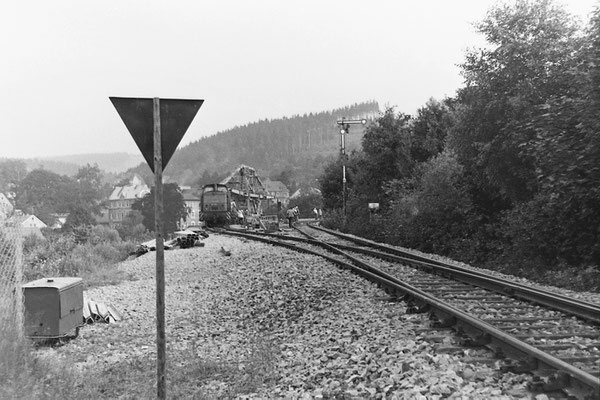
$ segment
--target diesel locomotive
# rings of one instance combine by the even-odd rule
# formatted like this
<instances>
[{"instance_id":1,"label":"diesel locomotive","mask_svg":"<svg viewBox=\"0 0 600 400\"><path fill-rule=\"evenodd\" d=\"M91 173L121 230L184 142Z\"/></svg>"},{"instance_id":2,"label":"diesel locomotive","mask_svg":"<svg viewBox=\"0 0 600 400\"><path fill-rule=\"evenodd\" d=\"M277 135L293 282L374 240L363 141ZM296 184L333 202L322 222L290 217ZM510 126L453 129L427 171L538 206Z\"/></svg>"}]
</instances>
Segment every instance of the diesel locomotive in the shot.
<instances>
[{"instance_id":1,"label":"diesel locomotive","mask_svg":"<svg viewBox=\"0 0 600 400\"><path fill-rule=\"evenodd\" d=\"M200 219L203 220L208 227L221 226L229 224L231 220L231 194L227 185L217 183L205 185L202 189L200 207Z\"/></svg>"}]
</instances>

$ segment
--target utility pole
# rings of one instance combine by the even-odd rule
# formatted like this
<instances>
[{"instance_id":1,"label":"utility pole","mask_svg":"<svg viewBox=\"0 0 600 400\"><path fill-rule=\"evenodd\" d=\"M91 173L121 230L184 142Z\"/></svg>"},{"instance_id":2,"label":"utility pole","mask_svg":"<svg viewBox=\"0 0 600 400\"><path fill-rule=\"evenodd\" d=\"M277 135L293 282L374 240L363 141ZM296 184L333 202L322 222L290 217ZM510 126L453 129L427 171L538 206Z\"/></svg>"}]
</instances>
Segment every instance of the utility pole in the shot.
<instances>
[{"instance_id":1,"label":"utility pole","mask_svg":"<svg viewBox=\"0 0 600 400\"><path fill-rule=\"evenodd\" d=\"M347 157L345 149L345 135L349 133L350 125L365 125L367 121L366 119L347 119L343 117L337 120L337 125L339 126L340 134L340 147L342 163L342 202L343 212L344 218L346 215L346 193L347 189L346 168L346 161Z\"/></svg>"}]
</instances>

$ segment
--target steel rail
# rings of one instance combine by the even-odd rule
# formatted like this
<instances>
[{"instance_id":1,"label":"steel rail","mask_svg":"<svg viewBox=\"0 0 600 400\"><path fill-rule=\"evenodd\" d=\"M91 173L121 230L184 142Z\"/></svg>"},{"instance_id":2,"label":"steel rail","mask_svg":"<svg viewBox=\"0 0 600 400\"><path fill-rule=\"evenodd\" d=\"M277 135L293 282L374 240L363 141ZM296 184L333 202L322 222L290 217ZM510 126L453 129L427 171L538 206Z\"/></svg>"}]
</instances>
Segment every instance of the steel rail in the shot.
<instances>
[{"instance_id":1,"label":"steel rail","mask_svg":"<svg viewBox=\"0 0 600 400\"><path fill-rule=\"evenodd\" d=\"M532 346L489 324L447 304L443 301L361 260L329 244L322 242L321 246L352 261L354 265L309 249L289 244L272 236L231 230L223 230L223 233L246 238L284 247L293 250L322 257L356 273L396 294L401 293L419 301L431 307L431 311L442 321L451 321L459 332L464 332L481 340L498 354L519 360L530 368L534 369L558 371L560 376L556 378L563 385L569 385L579 393L600 393L600 379ZM310 245L319 240L313 239L308 241L299 240ZM309 235L299 230L303 235Z\"/></svg>"},{"instance_id":2,"label":"steel rail","mask_svg":"<svg viewBox=\"0 0 600 400\"><path fill-rule=\"evenodd\" d=\"M457 266L444 262L397 249L393 247L347 235L324 228L309 224L310 227L364 246L374 247L397 256L396 261L402 261L413 266L422 267L431 270L437 269L445 273L460 277L465 282L517 298L527 300L572 315L600 324L600 305L585 301L572 299L566 296L541 289L536 289L498 277L492 277L481 272ZM339 247L349 249L348 246L335 244ZM358 252L364 249L351 249Z\"/></svg>"}]
</instances>

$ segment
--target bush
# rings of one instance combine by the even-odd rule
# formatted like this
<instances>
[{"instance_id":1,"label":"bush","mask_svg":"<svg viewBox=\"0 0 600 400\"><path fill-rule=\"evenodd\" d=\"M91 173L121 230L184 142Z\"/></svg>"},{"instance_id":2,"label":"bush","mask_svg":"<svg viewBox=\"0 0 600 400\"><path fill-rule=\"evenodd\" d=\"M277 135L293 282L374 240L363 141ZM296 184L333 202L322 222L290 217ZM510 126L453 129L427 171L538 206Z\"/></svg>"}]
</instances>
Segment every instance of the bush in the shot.
<instances>
[{"instance_id":1,"label":"bush","mask_svg":"<svg viewBox=\"0 0 600 400\"><path fill-rule=\"evenodd\" d=\"M140 243L149 240L152 235L146 228L143 224L143 216L139 210L132 211L125 217L120 225L116 227L116 229L120 236L122 240L135 242Z\"/></svg>"},{"instance_id":2,"label":"bush","mask_svg":"<svg viewBox=\"0 0 600 400\"><path fill-rule=\"evenodd\" d=\"M344 217L342 209L334 209L332 210L327 210L324 214L323 220L321 223L322 226L330 229L339 230L344 230Z\"/></svg>"},{"instance_id":3,"label":"bush","mask_svg":"<svg viewBox=\"0 0 600 400\"><path fill-rule=\"evenodd\" d=\"M538 270L562 270L567 265L598 265L600 250L599 251L597 227L593 222L597 217L588 213L582 215L565 209L563 205L554 202L552 197L540 194L528 202L520 204L505 214L500 227L505 242L504 251L497 261L504 264L525 264ZM577 201L573 200L569 205L573 208L577 208Z\"/></svg>"},{"instance_id":4,"label":"bush","mask_svg":"<svg viewBox=\"0 0 600 400\"><path fill-rule=\"evenodd\" d=\"M89 231L88 237L88 241L91 245L104 244L106 243L111 244L117 244L122 241L120 236L117 230L104 226L97 225L91 227Z\"/></svg>"}]
</instances>

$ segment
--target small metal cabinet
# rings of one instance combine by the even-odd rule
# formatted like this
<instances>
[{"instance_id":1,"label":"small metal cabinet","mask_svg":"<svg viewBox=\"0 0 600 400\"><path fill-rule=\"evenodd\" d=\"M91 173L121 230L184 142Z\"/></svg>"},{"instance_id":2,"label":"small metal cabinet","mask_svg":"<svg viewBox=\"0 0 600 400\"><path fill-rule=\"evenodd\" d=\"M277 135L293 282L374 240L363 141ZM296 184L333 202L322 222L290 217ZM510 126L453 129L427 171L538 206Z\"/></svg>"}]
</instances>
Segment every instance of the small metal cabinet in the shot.
<instances>
[{"instance_id":1,"label":"small metal cabinet","mask_svg":"<svg viewBox=\"0 0 600 400\"><path fill-rule=\"evenodd\" d=\"M81 278L62 277L45 278L29 282L22 286L25 312L24 323L25 335L32 338L56 338L65 336L71 331L82 325L83 317L83 283Z\"/></svg>"}]
</instances>

